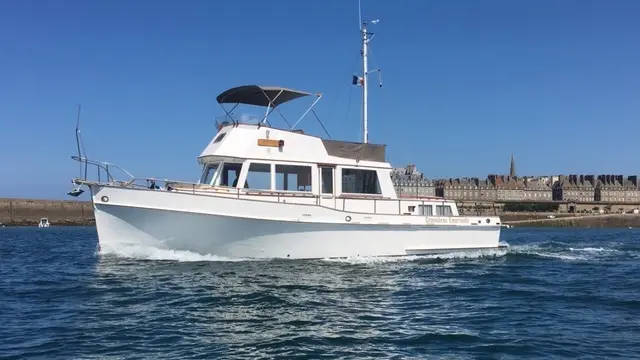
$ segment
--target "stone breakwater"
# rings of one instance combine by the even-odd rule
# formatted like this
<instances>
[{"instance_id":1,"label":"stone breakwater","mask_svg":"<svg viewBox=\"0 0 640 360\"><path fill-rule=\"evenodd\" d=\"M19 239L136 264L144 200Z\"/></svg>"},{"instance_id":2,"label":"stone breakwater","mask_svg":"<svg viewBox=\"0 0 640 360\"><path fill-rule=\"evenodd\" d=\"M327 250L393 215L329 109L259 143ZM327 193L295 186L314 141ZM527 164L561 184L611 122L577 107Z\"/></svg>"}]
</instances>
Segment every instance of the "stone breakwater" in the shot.
<instances>
[{"instance_id":1,"label":"stone breakwater","mask_svg":"<svg viewBox=\"0 0 640 360\"><path fill-rule=\"evenodd\" d=\"M41 218L48 218L51 225L91 225L95 223L92 205L90 201L74 201L54 200L0 198L0 223L9 226L28 226L37 225Z\"/></svg>"}]
</instances>

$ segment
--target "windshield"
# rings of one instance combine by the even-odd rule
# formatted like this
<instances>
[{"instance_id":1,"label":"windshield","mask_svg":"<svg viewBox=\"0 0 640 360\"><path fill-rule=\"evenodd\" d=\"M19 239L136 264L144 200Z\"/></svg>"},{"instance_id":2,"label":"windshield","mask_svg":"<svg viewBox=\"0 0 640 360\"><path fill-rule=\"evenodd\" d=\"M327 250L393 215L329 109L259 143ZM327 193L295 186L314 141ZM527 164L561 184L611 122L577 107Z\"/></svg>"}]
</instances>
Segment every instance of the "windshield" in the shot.
<instances>
[{"instance_id":1,"label":"windshield","mask_svg":"<svg viewBox=\"0 0 640 360\"><path fill-rule=\"evenodd\" d=\"M208 164L205 169L202 176L200 183L205 184L211 184L212 181L217 169L219 165L218 163L214 164Z\"/></svg>"},{"instance_id":2,"label":"windshield","mask_svg":"<svg viewBox=\"0 0 640 360\"><path fill-rule=\"evenodd\" d=\"M238 179L242 165L241 163L225 163L220 176L220 186L236 187Z\"/></svg>"}]
</instances>

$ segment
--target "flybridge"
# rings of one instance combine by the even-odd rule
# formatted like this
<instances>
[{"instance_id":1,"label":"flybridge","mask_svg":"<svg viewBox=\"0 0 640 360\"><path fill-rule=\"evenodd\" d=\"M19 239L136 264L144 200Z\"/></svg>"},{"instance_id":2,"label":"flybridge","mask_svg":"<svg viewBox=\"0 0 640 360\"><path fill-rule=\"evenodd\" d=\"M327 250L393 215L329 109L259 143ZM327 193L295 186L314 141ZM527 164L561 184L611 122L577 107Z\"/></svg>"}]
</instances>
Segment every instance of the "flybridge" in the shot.
<instances>
[{"instance_id":1,"label":"flybridge","mask_svg":"<svg viewBox=\"0 0 640 360\"><path fill-rule=\"evenodd\" d=\"M225 91L220 94L216 98L226 115L222 122L218 121L218 127L225 125L224 122L231 122L234 126L240 123L248 123L242 119L247 120L246 114L233 114L233 112L240 104L257 106L266 108L264 116L259 119L249 115L249 118L255 121L258 125L264 124L271 125L268 119L271 113L276 110L287 125L291 130L295 130L295 128L306 115L311 112L319 122L328 137L330 137L324 126L315 112L314 107L322 97L321 93L314 94L307 92L290 89L282 87L251 85L245 85L232 88ZM284 115L277 107L283 104L300 98L312 96L313 94L316 98L313 102L296 122L292 125ZM229 110L226 109L223 104L236 104Z\"/></svg>"},{"instance_id":2,"label":"flybridge","mask_svg":"<svg viewBox=\"0 0 640 360\"><path fill-rule=\"evenodd\" d=\"M271 113L276 109L290 129L281 129L303 133L295 128L306 115L310 112L314 115L322 127L326 131L322 123L313 109L323 94L315 94L283 87L248 85L230 88L217 95L217 101L226 113L225 118L222 122L218 121L218 129L230 125L236 126L242 123L247 124L254 124L259 127L264 126L272 127L268 119ZM386 162L386 145L321 139L328 155L342 158L381 162ZM283 104L301 98L313 95L317 96L315 100L293 126L277 108ZM245 114L234 114L233 112L240 104L257 106L267 108L262 118L249 117ZM226 109L222 104L234 104L230 111ZM264 139L261 145L259 140L259 145L267 146Z\"/></svg>"}]
</instances>

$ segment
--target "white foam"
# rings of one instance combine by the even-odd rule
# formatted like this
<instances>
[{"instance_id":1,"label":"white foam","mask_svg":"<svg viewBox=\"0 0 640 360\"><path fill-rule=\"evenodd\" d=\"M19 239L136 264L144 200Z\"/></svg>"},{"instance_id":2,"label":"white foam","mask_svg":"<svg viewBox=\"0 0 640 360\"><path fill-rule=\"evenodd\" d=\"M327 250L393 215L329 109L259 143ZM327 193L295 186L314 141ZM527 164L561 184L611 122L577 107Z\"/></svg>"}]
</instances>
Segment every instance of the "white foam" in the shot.
<instances>
[{"instance_id":1,"label":"white foam","mask_svg":"<svg viewBox=\"0 0 640 360\"><path fill-rule=\"evenodd\" d=\"M449 260L454 259L474 259L491 256L494 257L498 257L506 255L507 251L506 249L492 249L490 250L460 251L447 253L423 255L391 256L386 257L384 256L363 256L342 258L332 259L328 258L322 259L324 261L351 264L375 264L386 263L409 262L418 260L441 259L445 259Z\"/></svg>"},{"instance_id":2,"label":"white foam","mask_svg":"<svg viewBox=\"0 0 640 360\"><path fill-rule=\"evenodd\" d=\"M446 253L439 254L425 255L425 257L433 259L437 258L446 259L469 259L485 257L498 257L505 256L509 250L505 249L490 249L488 250L475 250Z\"/></svg>"},{"instance_id":3,"label":"white foam","mask_svg":"<svg viewBox=\"0 0 640 360\"><path fill-rule=\"evenodd\" d=\"M322 259L322 261L351 264L371 264L390 263L411 261L421 258L417 256L394 257L374 256L357 256L359 257L335 258L326 258Z\"/></svg>"},{"instance_id":4,"label":"white foam","mask_svg":"<svg viewBox=\"0 0 640 360\"><path fill-rule=\"evenodd\" d=\"M618 250L614 249L607 249L600 247L601 248L586 247L584 248L569 248L570 251L574 251L591 252L618 252Z\"/></svg>"},{"instance_id":5,"label":"white foam","mask_svg":"<svg viewBox=\"0 0 640 360\"><path fill-rule=\"evenodd\" d=\"M574 261L579 260L593 260L598 258L597 254L613 252L619 252L619 250L603 248L604 247L588 247L574 248L570 247L564 248L558 248L546 246L540 246L540 244L529 244L525 245L511 246L511 251L518 253L529 254L549 258L554 258L562 260Z\"/></svg>"},{"instance_id":6,"label":"white foam","mask_svg":"<svg viewBox=\"0 0 640 360\"><path fill-rule=\"evenodd\" d=\"M571 261L580 260L587 260L587 258L580 256L573 256L556 253L548 253L534 252L530 252L530 254L533 254L541 257L554 258L558 259Z\"/></svg>"},{"instance_id":7,"label":"white foam","mask_svg":"<svg viewBox=\"0 0 640 360\"><path fill-rule=\"evenodd\" d=\"M249 259L224 257L210 254L205 255L189 251L183 250L164 249L153 247L148 247L136 245L124 245L120 244L119 246L102 246L99 254L106 255L114 255L118 257L128 258L140 260L166 260L184 262L193 262L212 261L227 262L248 261Z\"/></svg>"}]
</instances>

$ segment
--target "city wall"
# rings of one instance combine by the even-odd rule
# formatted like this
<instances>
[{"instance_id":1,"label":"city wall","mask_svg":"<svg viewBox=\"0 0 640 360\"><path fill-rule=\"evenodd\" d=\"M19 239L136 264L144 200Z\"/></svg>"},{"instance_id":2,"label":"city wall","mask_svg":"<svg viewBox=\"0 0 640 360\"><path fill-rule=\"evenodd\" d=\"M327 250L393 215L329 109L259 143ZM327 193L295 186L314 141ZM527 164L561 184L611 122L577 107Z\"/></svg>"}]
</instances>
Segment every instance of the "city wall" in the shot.
<instances>
[{"instance_id":1,"label":"city wall","mask_svg":"<svg viewBox=\"0 0 640 360\"><path fill-rule=\"evenodd\" d=\"M636 214L608 214L606 215L587 215L567 217L563 217L551 219L534 219L515 221L503 221L504 223L512 225L516 227L560 227L564 228L568 227L577 228L636 228L640 227L640 215Z\"/></svg>"}]
</instances>

